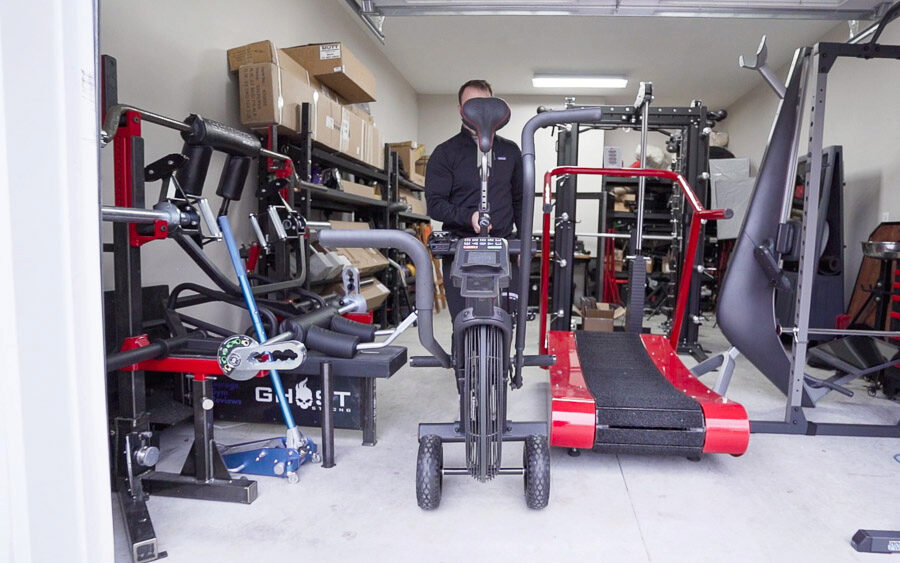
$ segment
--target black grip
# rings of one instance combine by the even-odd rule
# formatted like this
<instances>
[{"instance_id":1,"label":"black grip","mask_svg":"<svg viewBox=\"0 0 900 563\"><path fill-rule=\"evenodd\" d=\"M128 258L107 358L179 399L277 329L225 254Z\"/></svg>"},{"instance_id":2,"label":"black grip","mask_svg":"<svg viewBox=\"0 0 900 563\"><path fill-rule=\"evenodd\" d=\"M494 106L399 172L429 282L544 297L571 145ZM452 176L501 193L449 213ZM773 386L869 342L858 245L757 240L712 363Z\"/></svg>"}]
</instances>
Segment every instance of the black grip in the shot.
<instances>
[{"instance_id":1,"label":"black grip","mask_svg":"<svg viewBox=\"0 0 900 563\"><path fill-rule=\"evenodd\" d=\"M216 194L224 199L232 201L236 201L240 200L244 186L246 182L253 159L247 156L229 155L223 168Z\"/></svg>"},{"instance_id":2,"label":"black grip","mask_svg":"<svg viewBox=\"0 0 900 563\"><path fill-rule=\"evenodd\" d=\"M337 314L336 308L328 307L324 307L306 314L288 318L282 321L280 325L280 332L290 332L293 338L301 341L305 340L308 329L313 326L317 326L324 328L331 326L331 318Z\"/></svg>"},{"instance_id":3,"label":"black grip","mask_svg":"<svg viewBox=\"0 0 900 563\"><path fill-rule=\"evenodd\" d=\"M361 342L373 342L375 338L375 327L372 325L351 320L339 315L335 315L331 320L330 327L332 331L358 337Z\"/></svg>"},{"instance_id":4,"label":"black grip","mask_svg":"<svg viewBox=\"0 0 900 563\"><path fill-rule=\"evenodd\" d=\"M251 134L212 120L206 119L196 114L191 114L184 122L191 127L190 131L182 132L182 137L186 143L193 145L206 145L228 154L255 157L259 155L261 144L258 138Z\"/></svg>"},{"instance_id":5,"label":"black grip","mask_svg":"<svg viewBox=\"0 0 900 563\"><path fill-rule=\"evenodd\" d=\"M350 335L342 334L317 326L311 326L307 331L306 338L304 343L308 349L323 353L329 356L340 358L353 358L356 353L356 349L359 342L359 338Z\"/></svg>"},{"instance_id":6,"label":"black grip","mask_svg":"<svg viewBox=\"0 0 900 563\"><path fill-rule=\"evenodd\" d=\"M197 196L201 195L209 168L213 148L205 145L192 145L186 142L181 153L188 159L176 173L176 178L183 191L188 195Z\"/></svg>"}]
</instances>

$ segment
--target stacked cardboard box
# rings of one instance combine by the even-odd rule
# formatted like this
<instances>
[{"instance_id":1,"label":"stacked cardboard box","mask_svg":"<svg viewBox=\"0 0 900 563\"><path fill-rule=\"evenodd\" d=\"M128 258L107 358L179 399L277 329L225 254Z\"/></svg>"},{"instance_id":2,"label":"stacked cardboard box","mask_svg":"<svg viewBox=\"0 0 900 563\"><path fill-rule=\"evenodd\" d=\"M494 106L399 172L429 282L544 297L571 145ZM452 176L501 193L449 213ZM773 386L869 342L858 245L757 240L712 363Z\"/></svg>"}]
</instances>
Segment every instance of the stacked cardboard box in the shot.
<instances>
[{"instance_id":1,"label":"stacked cardboard box","mask_svg":"<svg viewBox=\"0 0 900 563\"><path fill-rule=\"evenodd\" d=\"M416 173L424 177L426 176L427 165L430 155L426 155L419 158L416 162Z\"/></svg>"},{"instance_id":2,"label":"stacked cardboard box","mask_svg":"<svg viewBox=\"0 0 900 563\"><path fill-rule=\"evenodd\" d=\"M389 265L387 258L378 250L371 248L341 248L335 250L349 260L351 266L355 267L359 270L360 276L367 276L379 272ZM336 229L369 229L368 223L344 221L331 221L332 227Z\"/></svg>"},{"instance_id":3,"label":"stacked cardboard box","mask_svg":"<svg viewBox=\"0 0 900 563\"><path fill-rule=\"evenodd\" d=\"M407 204L412 212L423 215L427 215L427 208L426 203L423 199L419 197L420 192L417 193L405 188L400 188L399 193L399 200Z\"/></svg>"},{"instance_id":4,"label":"stacked cardboard box","mask_svg":"<svg viewBox=\"0 0 900 563\"><path fill-rule=\"evenodd\" d=\"M382 305L390 294L388 288L375 278L371 277L369 278L362 278L360 281L361 284L360 293L366 301L367 307L370 310L376 309ZM324 294L333 293L342 296L346 295L342 283L335 283L324 288L322 292Z\"/></svg>"},{"instance_id":5,"label":"stacked cardboard box","mask_svg":"<svg viewBox=\"0 0 900 563\"><path fill-rule=\"evenodd\" d=\"M406 141L397 143L390 143L390 148L398 153L399 158L403 164L403 168L408 174L410 181L419 185L424 185L425 180L424 173L419 173L417 169L417 164L420 159L425 156L425 146L413 141Z\"/></svg>"},{"instance_id":6,"label":"stacked cardboard box","mask_svg":"<svg viewBox=\"0 0 900 563\"><path fill-rule=\"evenodd\" d=\"M383 157L380 148L382 138L370 115L347 102L374 101L374 77L348 50L339 43L277 49L271 41L261 41L228 50L227 55L229 70L238 74L239 82L241 122L255 130L277 125L281 134L291 136L301 129L302 103L309 103L313 114L310 129L313 139L335 150L379 168L383 166ZM319 60L312 57L314 51L327 58Z\"/></svg>"},{"instance_id":7,"label":"stacked cardboard box","mask_svg":"<svg viewBox=\"0 0 900 563\"><path fill-rule=\"evenodd\" d=\"M371 199L381 200L380 192L377 187L357 183L346 180L341 180L341 189L346 193L357 195Z\"/></svg>"}]
</instances>

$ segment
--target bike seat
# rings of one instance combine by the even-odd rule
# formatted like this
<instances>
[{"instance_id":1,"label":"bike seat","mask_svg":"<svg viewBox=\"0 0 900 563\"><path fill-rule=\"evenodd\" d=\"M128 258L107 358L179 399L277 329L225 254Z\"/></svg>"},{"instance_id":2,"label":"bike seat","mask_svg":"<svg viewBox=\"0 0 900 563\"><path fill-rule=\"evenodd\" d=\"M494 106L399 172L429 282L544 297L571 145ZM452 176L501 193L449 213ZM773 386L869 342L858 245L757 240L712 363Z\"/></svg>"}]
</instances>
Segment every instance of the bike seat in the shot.
<instances>
[{"instance_id":1,"label":"bike seat","mask_svg":"<svg viewBox=\"0 0 900 563\"><path fill-rule=\"evenodd\" d=\"M507 124L510 117L510 109L508 105L503 99L494 97L486 98L472 98L465 103L462 108L462 121L475 132L481 152L489 152L492 148L495 132Z\"/></svg>"}]
</instances>

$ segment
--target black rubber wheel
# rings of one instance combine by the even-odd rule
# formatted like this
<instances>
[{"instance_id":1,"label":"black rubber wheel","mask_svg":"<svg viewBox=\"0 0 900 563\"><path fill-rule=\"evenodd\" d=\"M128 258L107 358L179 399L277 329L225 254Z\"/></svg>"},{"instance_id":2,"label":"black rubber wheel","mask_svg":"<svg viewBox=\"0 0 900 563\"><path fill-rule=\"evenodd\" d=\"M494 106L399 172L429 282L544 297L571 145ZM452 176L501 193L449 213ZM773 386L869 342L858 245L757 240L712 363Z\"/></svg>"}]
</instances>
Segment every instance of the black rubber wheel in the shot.
<instances>
[{"instance_id":1,"label":"black rubber wheel","mask_svg":"<svg viewBox=\"0 0 900 563\"><path fill-rule=\"evenodd\" d=\"M416 482L416 493L418 505L422 510L432 510L437 509L441 501L442 487L443 452L441 438L436 435L426 435L420 439L417 459Z\"/></svg>"},{"instance_id":2,"label":"black rubber wheel","mask_svg":"<svg viewBox=\"0 0 900 563\"><path fill-rule=\"evenodd\" d=\"M548 505L550 492L550 457L548 440L546 436L540 435L531 435L526 438L523 449L524 483L525 494L527 506L532 509L543 509Z\"/></svg>"}]
</instances>

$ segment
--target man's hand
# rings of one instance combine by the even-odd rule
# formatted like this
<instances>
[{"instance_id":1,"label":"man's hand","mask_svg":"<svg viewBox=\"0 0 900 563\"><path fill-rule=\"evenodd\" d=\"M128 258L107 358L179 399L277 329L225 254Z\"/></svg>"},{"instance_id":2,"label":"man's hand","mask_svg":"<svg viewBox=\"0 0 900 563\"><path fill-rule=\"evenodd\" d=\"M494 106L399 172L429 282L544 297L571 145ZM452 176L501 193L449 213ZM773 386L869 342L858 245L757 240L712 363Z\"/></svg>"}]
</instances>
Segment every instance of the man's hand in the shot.
<instances>
[{"instance_id":1,"label":"man's hand","mask_svg":"<svg viewBox=\"0 0 900 563\"><path fill-rule=\"evenodd\" d=\"M471 217L471 223L474 230L476 234L480 234L481 230L480 226L478 223L479 216L479 212L475 211ZM488 225L488 232L490 232L492 225Z\"/></svg>"}]
</instances>

